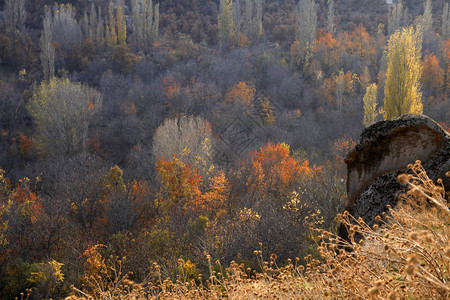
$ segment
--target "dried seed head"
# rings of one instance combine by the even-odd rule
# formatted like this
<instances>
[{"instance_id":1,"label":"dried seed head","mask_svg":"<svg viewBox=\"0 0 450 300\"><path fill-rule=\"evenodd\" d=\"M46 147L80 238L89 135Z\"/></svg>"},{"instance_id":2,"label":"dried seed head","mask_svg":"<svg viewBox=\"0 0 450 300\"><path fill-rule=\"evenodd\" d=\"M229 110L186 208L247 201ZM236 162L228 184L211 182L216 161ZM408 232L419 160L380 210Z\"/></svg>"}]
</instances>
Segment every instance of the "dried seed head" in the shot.
<instances>
[{"instance_id":1,"label":"dried seed head","mask_svg":"<svg viewBox=\"0 0 450 300\"><path fill-rule=\"evenodd\" d=\"M409 181L407 175L405 174L401 174L399 175L398 175L397 179L399 183L404 184L408 184Z\"/></svg>"},{"instance_id":2,"label":"dried seed head","mask_svg":"<svg viewBox=\"0 0 450 300\"><path fill-rule=\"evenodd\" d=\"M370 288L368 291L369 295L374 296L378 295L379 293L379 288L377 287L372 287L374 288Z\"/></svg>"},{"instance_id":3,"label":"dried seed head","mask_svg":"<svg viewBox=\"0 0 450 300\"><path fill-rule=\"evenodd\" d=\"M416 232L411 232L410 235L409 235L412 240L417 241L419 238L419 234Z\"/></svg>"},{"instance_id":4,"label":"dried seed head","mask_svg":"<svg viewBox=\"0 0 450 300\"><path fill-rule=\"evenodd\" d=\"M398 298L395 292L391 292L390 294L389 292L388 299L390 300L394 300L398 299Z\"/></svg>"},{"instance_id":5,"label":"dried seed head","mask_svg":"<svg viewBox=\"0 0 450 300\"><path fill-rule=\"evenodd\" d=\"M414 265L408 264L405 270L405 272L409 275L413 275L415 271L416 267Z\"/></svg>"}]
</instances>

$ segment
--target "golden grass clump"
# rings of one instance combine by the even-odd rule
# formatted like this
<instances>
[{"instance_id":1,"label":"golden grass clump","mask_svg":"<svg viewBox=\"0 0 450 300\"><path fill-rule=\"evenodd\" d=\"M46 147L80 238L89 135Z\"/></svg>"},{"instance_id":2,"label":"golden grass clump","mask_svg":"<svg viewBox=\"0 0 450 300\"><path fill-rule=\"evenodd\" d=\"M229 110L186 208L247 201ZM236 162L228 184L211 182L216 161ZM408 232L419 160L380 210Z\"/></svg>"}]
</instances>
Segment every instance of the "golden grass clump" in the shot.
<instances>
[{"instance_id":1,"label":"golden grass clump","mask_svg":"<svg viewBox=\"0 0 450 300\"><path fill-rule=\"evenodd\" d=\"M207 256L210 274L208 279L201 278L187 282L181 277L175 282L168 279L163 281L156 265L154 273L145 284L128 283L123 279L114 293L96 293L100 299L218 299L222 298L239 299L450 299L450 213L441 180L436 184L429 179L419 161L410 167L413 175L399 175L399 182L409 185L409 189L401 198L396 208L389 208L389 213L376 218L377 224L372 227L368 226L361 218L357 219L346 212L337 216L337 220L345 225L349 233L349 239L345 240L333 233L320 229L313 229L318 237L318 249L321 259L317 259L310 255L305 258L306 264L300 266L298 258L284 266L277 266L277 256L272 254L266 262L260 249L255 251L261 271L256 272L234 262L222 273L216 273L212 266L211 257ZM89 299L89 294L80 290L75 290L80 298Z\"/></svg>"}]
</instances>

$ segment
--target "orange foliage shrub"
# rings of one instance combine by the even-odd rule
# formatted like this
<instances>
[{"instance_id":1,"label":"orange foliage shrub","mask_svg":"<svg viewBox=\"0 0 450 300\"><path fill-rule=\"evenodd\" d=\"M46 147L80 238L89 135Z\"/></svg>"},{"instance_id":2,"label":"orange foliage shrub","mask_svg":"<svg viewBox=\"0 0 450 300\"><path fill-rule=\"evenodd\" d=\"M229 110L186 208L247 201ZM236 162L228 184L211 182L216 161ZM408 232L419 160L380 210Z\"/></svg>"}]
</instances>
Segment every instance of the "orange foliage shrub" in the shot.
<instances>
[{"instance_id":1,"label":"orange foliage shrub","mask_svg":"<svg viewBox=\"0 0 450 300\"><path fill-rule=\"evenodd\" d=\"M356 146L356 142L353 140L349 138L345 137L335 140L332 147L332 151L335 157L336 162L340 164L344 164L344 160L347 153Z\"/></svg>"},{"instance_id":2,"label":"orange foliage shrub","mask_svg":"<svg viewBox=\"0 0 450 300\"><path fill-rule=\"evenodd\" d=\"M209 216L222 216L225 212L225 205L229 196L230 190L230 184L223 171L220 171L219 174L211 178L211 183L206 192L202 196L204 205Z\"/></svg>"},{"instance_id":3,"label":"orange foliage shrub","mask_svg":"<svg viewBox=\"0 0 450 300\"><path fill-rule=\"evenodd\" d=\"M351 32L341 32L336 36L334 36L329 32L322 30L318 30L317 36L313 48L313 57L321 62L328 75L329 74L337 73L342 66L343 55L357 55L369 63L375 62L377 41L367 32L365 27L360 26Z\"/></svg>"},{"instance_id":4,"label":"orange foliage shrub","mask_svg":"<svg viewBox=\"0 0 450 300\"><path fill-rule=\"evenodd\" d=\"M165 76L163 79L163 88L165 95L168 99L172 99L181 94L181 86L179 82L175 80L172 76Z\"/></svg>"},{"instance_id":5,"label":"orange foliage shrub","mask_svg":"<svg viewBox=\"0 0 450 300\"><path fill-rule=\"evenodd\" d=\"M426 88L430 89L431 93L434 95L441 93L443 89L444 85L444 70L440 67L439 60L434 54L425 55L425 59L423 63L422 80L423 83Z\"/></svg>"},{"instance_id":6,"label":"orange foliage shrub","mask_svg":"<svg viewBox=\"0 0 450 300\"><path fill-rule=\"evenodd\" d=\"M202 180L195 169L194 169L188 164L181 161L174 154L171 162L164 159L159 160L156 164L156 168L161 176L161 180L162 188L158 196L158 203L163 210L164 211L168 211L174 206L180 206L184 209L192 208L197 209L203 208L201 193L199 188Z\"/></svg>"},{"instance_id":7,"label":"orange foliage shrub","mask_svg":"<svg viewBox=\"0 0 450 300\"><path fill-rule=\"evenodd\" d=\"M100 138L98 131L95 131L92 135L88 142L90 150L96 155L99 157L103 157L105 155L102 150Z\"/></svg>"},{"instance_id":8,"label":"orange foliage shrub","mask_svg":"<svg viewBox=\"0 0 450 300\"><path fill-rule=\"evenodd\" d=\"M374 39L366 30L365 26L359 25L354 31L350 32L343 32L338 35L339 45L349 54L356 54L358 55L368 62L372 62L375 58L376 50L375 46L376 44Z\"/></svg>"},{"instance_id":9,"label":"orange foliage shrub","mask_svg":"<svg viewBox=\"0 0 450 300\"><path fill-rule=\"evenodd\" d=\"M225 101L231 104L237 103L248 107L248 106L253 105L253 101L256 91L256 89L252 86L244 82L239 82L239 83L232 87L227 93L225 97Z\"/></svg>"},{"instance_id":10,"label":"orange foliage shrub","mask_svg":"<svg viewBox=\"0 0 450 300\"><path fill-rule=\"evenodd\" d=\"M42 211L42 204L40 199L37 194L32 192L24 182L23 185L18 184L11 194L11 199L15 205L19 208L22 215L25 216L25 215L29 217L31 222L35 222L39 220L39 216L41 215ZM27 180L21 180L22 183Z\"/></svg>"},{"instance_id":11,"label":"orange foliage shrub","mask_svg":"<svg viewBox=\"0 0 450 300\"><path fill-rule=\"evenodd\" d=\"M264 195L268 192L272 194L279 195L285 194L291 192L297 182L303 178L310 176L319 171L321 168L314 167L310 168L308 160L301 163L290 155L290 150L288 145L279 143L275 145L269 142L259 150L250 153L250 176L245 185L250 189L257 191Z\"/></svg>"},{"instance_id":12,"label":"orange foliage shrub","mask_svg":"<svg viewBox=\"0 0 450 300\"><path fill-rule=\"evenodd\" d=\"M326 69L330 72L335 72L339 69L341 62L341 55L338 42L333 36L330 32L326 32L322 30L318 30L318 36L315 41L314 45L312 49L314 57L318 59Z\"/></svg>"},{"instance_id":13,"label":"orange foliage shrub","mask_svg":"<svg viewBox=\"0 0 450 300\"><path fill-rule=\"evenodd\" d=\"M330 78L326 78L320 88L319 93L331 104L338 105L338 94L342 95L342 97L340 105L345 105L348 97L352 95L355 91L355 84L358 80L358 76L348 70L346 74L342 72L338 75L334 75Z\"/></svg>"},{"instance_id":14,"label":"orange foliage shrub","mask_svg":"<svg viewBox=\"0 0 450 300\"><path fill-rule=\"evenodd\" d=\"M34 150L35 144L35 140L31 138L29 138L21 133L19 137L19 152L22 157L26 158L30 158L32 155Z\"/></svg>"},{"instance_id":15,"label":"orange foliage shrub","mask_svg":"<svg viewBox=\"0 0 450 300\"><path fill-rule=\"evenodd\" d=\"M138 211L144 213L140 218L141 223L147 224L150 219L149 215L150 213L147 208L150 196L150 186L148 182L144 180L134 180L131 184L128 193L132 203L134 207L136 207Z\"/></svg>"}]
</instances>

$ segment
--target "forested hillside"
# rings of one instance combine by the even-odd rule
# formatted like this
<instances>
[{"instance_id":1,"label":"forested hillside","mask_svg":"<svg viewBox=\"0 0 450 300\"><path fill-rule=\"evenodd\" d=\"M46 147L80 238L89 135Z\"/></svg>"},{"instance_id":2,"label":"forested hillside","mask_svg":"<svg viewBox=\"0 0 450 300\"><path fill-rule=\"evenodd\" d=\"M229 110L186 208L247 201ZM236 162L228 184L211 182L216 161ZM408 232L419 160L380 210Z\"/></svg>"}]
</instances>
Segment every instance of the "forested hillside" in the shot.
<instances>
[{"instance_id":1,"label":"forested hillside","mask_svg":"<svg viewBox=\"0 0 450 300\"><path fill-rule=\"evenodd\" d=\"M276 254L280 265L299 257L298 264L306 263L303 256L319 257L315 244L317 235L308 230L313 227L336 232L335 216L343 210L346 199L344 158L363 129L377 121L407 113L425 113L448 130L450 126L450 10L447 1L397 1L269 0L96 0L92 1L0 0L0 299L12 299L32 288L31 299L68 297L73 291L71 286L95 296L95 278L109 278L101 266L110 258L135 282L146 281L157 266L162 278L196 280L212 268L218 273L233 262L261 271L260 259L253 251L260 250L266 255Z\"/></svg>"}]
</instances>

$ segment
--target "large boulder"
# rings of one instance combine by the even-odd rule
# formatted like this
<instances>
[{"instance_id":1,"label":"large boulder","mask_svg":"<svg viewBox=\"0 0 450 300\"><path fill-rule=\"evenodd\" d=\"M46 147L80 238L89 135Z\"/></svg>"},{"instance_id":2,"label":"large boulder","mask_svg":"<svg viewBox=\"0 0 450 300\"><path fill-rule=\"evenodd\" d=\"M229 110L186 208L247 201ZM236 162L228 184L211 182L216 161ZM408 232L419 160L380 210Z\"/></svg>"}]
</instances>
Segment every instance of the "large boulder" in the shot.
<instances>
[{"instance_id":1,"label":"large boulder","mask_svg":"<svg viewBox=\"0 0 450 300\"><path fill-rule=\"evenodd\" d=\"M450 191L450 178L445 177L445 173L450 170L450 134L434 121L426 116L407 114L393 120L377 122L363 131L357 144L354 149L350 151L345 160L347 167L347 187L348 201L345 209L354 216L363 218L366 223L373 224L375 216L380 215L385 211L388 204L394 207L397 202L399 194L405 190L405 186L397 182L397 176L401 173L408 173L407 165L416 161L420 160L429 177L434 180L443 178L446 191ZM341 230L341 236L345 233Z\"/></svg>"}]
</instances>

